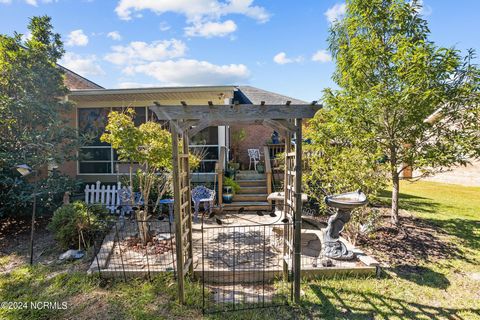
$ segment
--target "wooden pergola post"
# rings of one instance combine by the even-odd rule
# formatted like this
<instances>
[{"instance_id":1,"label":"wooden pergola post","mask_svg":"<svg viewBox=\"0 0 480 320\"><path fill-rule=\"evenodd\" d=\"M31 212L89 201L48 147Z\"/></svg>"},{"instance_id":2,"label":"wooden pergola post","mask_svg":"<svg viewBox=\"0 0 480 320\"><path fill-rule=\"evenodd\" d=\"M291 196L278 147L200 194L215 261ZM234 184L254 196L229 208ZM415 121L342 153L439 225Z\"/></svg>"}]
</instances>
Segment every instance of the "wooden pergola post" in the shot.
<instances>
[{"instance_id":1,"label":"wooden pergola post","mask_svg":"<svg viewBox=\"0 0 480 320\"><path fill-rule=\"evenodd\" d=\"M184 304L185 299L184 294L184 280L183 275L184 271L183 266L183 237L181 209L180 178L179 148L178 121L170 121L170 128L172 136L172 146L173 176L174 208L175 236L176 258L176 271L178 287L178 297L179 303Z\"/></svg>"},{"instance_id":2,"label":"wooden pergola post","mask_svg":"<svg viewBox=\"0 0 480 320\"><path fill-rule=\"evenodd\" d=\"M189 142L188 129L184 129L182 136L183 150L183 160L184 166L182 174L184 174L184 181L183 186L187 190L181 195L185 197L182 202L182 205L189 204L185 206L184 210L186 216L187 222L186 224L189 231L187 237L188 244L187 257L191 261L188 266L188 273L192 276L194 271L193 264L193 250L192 227L191 200L190 176L189 155Z\"/></svg>"},{"instance_id":3,"label":"wooden pergola post","mask_svg":"<svg viewBox=\"0 0 480 320\"><path fill-rule=\"evenodd\" d=\"M285 147L284 182L284 200L283 202L284 206L283 210L284 214L284 218L288 218L291 211L289 200L290 200L289 193L290 192L288 188L289 184L289 155L291 151L291 132L286 130L285 139ZM283 242L284 248L283 252L284 256L283 263L283 280L288 282L288 271L289 267L288 263L284 258L288 256L291 257L290 253L291 249L289 245L291 238L291 227L285 224L284 229L283 237L284 236Z\"/></svg>"},{"instance_id":4,"label":"wooden pergola post","mask_svg":"<svg viewBox=\"0 0 480 320\"><path fill-rule=\"evenodd\" d=\"M294 227L294 260L293 264L294 268L294 303L300 303L300 292L301 270L301 246L302 204L302 119L296 119L295 122L296 129L295 136L295 181L294 188L295 196Z\"/></svg>"}]
</instances>

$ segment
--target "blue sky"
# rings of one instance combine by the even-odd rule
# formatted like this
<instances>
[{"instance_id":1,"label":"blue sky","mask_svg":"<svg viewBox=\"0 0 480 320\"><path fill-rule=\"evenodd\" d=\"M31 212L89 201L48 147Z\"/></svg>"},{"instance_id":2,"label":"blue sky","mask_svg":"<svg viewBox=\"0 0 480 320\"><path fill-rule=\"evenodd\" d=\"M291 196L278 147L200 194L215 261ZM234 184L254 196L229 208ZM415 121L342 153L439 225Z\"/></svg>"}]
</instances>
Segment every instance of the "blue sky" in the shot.
<instances>
[{"instance_id":1,"label":"blue sky","mask_svg":"<svg viewBox=\"0 0 480 320\"><path fill-rule=\"evenodd\" d=\"M151 86L234 84L248 84L309 101L318 99L323 89L334 85L330 78L335 66L326 51L329 21L342 14L343 2L332 0L269 1L234 0L29 0L0 0L0 33L11 34L15 31L25 34L28 17L47 14L52 17L55 30L62 35L67 53L62 62L67 67L107 88ZM469 48L479 49L480 39L480 0L424 0L424 16L428 21L432 33L431 38L439 45L456 47L462 50Z\"/></svg>"}]
</instances>

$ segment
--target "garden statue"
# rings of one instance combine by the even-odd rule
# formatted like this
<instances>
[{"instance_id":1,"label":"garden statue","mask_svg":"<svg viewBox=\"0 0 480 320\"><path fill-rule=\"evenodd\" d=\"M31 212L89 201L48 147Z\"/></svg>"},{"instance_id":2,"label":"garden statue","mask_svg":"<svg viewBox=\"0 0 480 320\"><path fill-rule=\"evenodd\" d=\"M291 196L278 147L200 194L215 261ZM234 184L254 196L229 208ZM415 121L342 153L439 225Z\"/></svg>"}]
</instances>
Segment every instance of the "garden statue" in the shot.
<instances>
[{"instance_id":1,"label":"garden statue","mask_svg":"<svg viewBox=\"0 0 480 320\"><path fill-rule=\"evenodd\" d=\"M327 227L324 233L324 257L340 260L350 260L355 258L354 253L350 250L347 249L344 243L339 240L340 234L343 229L345 224L350 220L352 210L368 203L366 195L359 190L358 191L325 197L325 203L330 207L336 209L336 213L329 218Z\"/></svg>"}]
</instances>

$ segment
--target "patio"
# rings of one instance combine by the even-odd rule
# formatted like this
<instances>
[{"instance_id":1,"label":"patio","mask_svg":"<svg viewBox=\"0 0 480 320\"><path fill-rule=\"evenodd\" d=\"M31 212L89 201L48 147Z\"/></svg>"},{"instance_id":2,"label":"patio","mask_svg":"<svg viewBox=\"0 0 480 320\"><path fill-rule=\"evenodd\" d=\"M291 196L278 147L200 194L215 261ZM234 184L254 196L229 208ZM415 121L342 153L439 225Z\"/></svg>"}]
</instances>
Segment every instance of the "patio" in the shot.
<instances>
[{"instance_id":1,"label":"patio","mask_svg":"<svg viewBox=\"0 0 480 320\"><path fill-rule=\"evenodd\" d=\"M284 260L282 250L284 224L279 221L279 217L272 217L268 215L260 216L253 212L245 212L241 214L229 213L221 217L222 225L218 225L214 218L205 218L202 231L202 223L193 224L192 240L193 244L193 260L194 278L204 279L206 283L232 283L233 281L247 283L270 282L282 276ZM150 230L156 236L144 247L137 240L138 229L134 221L126 221L123 227L118 221L104 240L97 256L89 268L89 272L98 272L103 277L119 277L150 276L156 273L175 271L175 228L166 218L163 222L152 218L149 222ZM377 274L378 262L350 244L347 240L341 238L342 242L356 254L356 259L350 261L330 260L333 264L326 266L322 251L323 228L319 225L315 226L310 223L302 223L301 262L302 277L313 277L319 275L329 276L347 273L354 274ZM291 269L291 259L287 256L285 260Z\"/></svg>"}]
</instances>

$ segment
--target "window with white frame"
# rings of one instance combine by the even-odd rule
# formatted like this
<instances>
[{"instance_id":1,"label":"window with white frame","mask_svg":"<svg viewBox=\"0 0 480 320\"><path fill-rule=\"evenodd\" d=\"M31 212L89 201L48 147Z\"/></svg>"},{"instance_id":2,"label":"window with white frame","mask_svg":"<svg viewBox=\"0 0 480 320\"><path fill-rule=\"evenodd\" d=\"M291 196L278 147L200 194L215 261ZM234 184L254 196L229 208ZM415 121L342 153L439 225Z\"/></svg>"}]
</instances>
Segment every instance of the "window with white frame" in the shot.
<instances>
[{"instance_id":1,"label":"window with white frame","mask_svg":"<svg viewBox=\"0 0 480 320\"><path fill-rule=\"evenodd\" d=\"M100 137L104 132L108 119L108 114L112 111L121 111L125 108L106 108L77 108L78 129L80 134L89 134L93 139L89 144L81 148L79 152L78 169L78 174L112 174L117 173L117 169L121 166L122 162L118 160L117 153L113 150L109 144L100 141ZM134 123L138 126L146 121L146 107L134 107L135 112Z\"/></svg>"},{"instance_id":2,"label":"window with white frame","mask_svg":"<svg viewBox=\"0 0 480 320\"><path fill-rule=\"evenodd\" d=\"M218 127L212 126L213 127L208 127L202 130L190 139L190 149L192 153L201 153L203 158L199 166L194 172L197 173L211 173L215 171L215 164L218 160L219 154L219 142Z\"/></svg>"}]
</instances>

